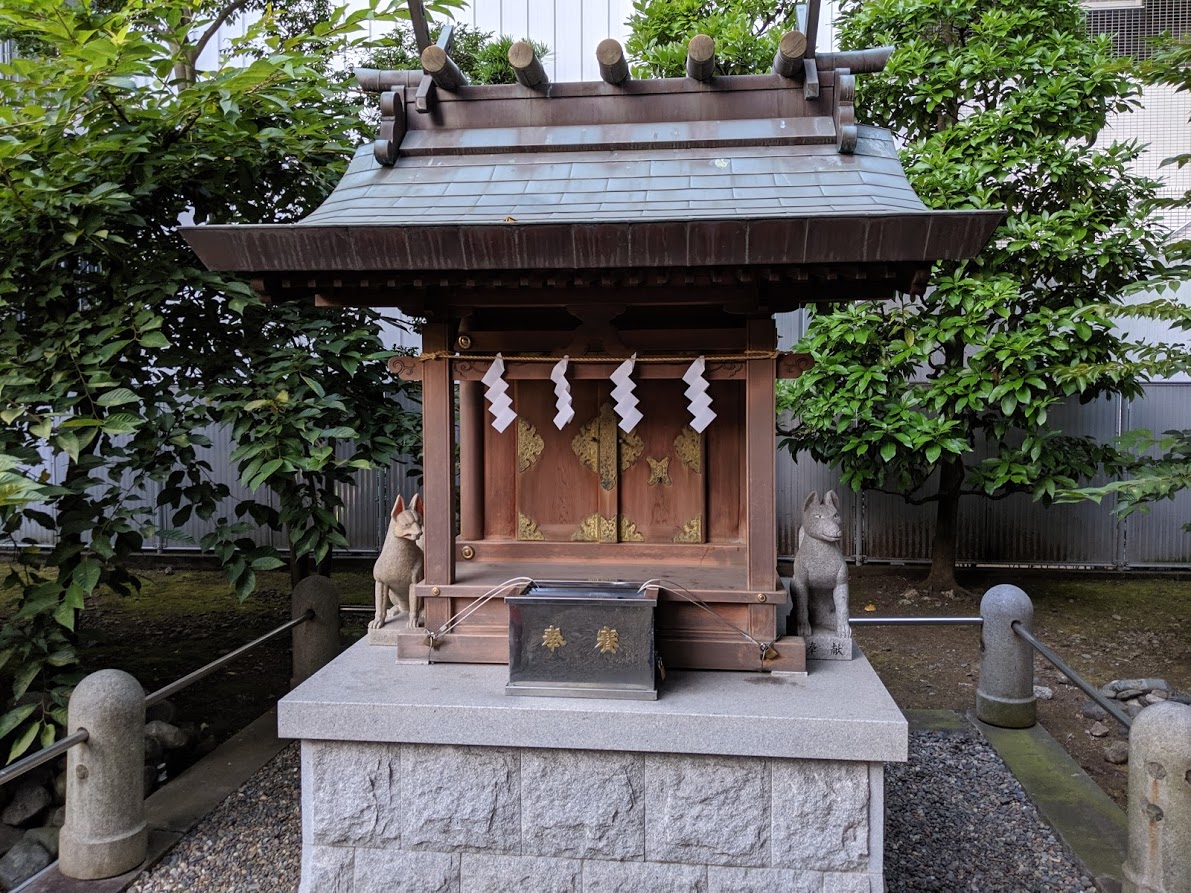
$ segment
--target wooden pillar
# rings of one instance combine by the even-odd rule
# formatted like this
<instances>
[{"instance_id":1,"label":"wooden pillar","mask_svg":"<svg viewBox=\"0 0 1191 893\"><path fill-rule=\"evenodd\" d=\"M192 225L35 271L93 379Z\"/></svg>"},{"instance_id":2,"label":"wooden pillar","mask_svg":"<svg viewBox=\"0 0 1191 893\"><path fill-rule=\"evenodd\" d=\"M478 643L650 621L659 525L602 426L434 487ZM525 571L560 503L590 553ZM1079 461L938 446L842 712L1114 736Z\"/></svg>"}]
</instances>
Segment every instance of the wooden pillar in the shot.
<instances>
[{"instance_id":1,"label":"wooden pillar","mask_svg":"<svg viewBox=\"0 0 1191 893\"><path fill-rule=\"evenodd\" d=\"M747 361L745 389L745 423L747 484L746 521L747 572L749 588L760 592L773 590L776 583L777 546L776 539L776 494L775 386L776 364L775 359L753 359ZM776 346L776 327L772 318L749 320L747 327L747 345L749 350L773 350Z\"/></svg>"},{"instance_id":2,"label":"wooden pillar","mask_svg":"<svg viewBox=\"0 0 1191 893\"><path fill-rule=\"evenodd\" d=\"M431 585L449 585L455 580L454 546L455 487L454 446L454 391L449 358L426 360L423 367L423 469L426 510L425 539L425 583ZM428 353L449 351L449 329L447 323L427 323L423 330L423 350Z\"/></svg>"},{"instance_id":3,"label":"wooden pillar","mask_svg":"<svg viewBox=\"0 0 1191 893\"><path fill-rule=\"evenodd\" d=\"M483 540L485 527L483 496L484 492L484 413L483 384L478 381L461 381L459 385L460 403L459 423L460 437L460 535L463 540Z\"/></svg>"}]
</instances>

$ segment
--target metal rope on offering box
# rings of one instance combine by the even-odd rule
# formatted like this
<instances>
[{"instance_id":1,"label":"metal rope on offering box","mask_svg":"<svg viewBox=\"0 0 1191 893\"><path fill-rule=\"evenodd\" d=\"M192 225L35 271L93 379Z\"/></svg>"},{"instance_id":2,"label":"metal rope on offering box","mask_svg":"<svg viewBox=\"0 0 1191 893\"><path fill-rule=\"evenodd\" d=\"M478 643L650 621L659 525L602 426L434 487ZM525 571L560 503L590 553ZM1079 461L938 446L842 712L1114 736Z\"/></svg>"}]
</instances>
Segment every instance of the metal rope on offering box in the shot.
<instances>
[{"instance_id":1,"label":"metal rope on offering box","mask_svg":"<svg viewBox=\"0 0 1191 893\"><path fill-rule=\"evenodd\" d=\"M807 543L825 556L794 582L809 604L786 629L791 596L777 575L774 382L809 369L811 357L778 352L773 314L815 303L889 298L897 292L922 293L935 260L973 257L1004 216L998 212L928 210L908 184L889 131L854 124L855 73L881 70L891 49L820 54L814 37L817 4L810 3L802 27L785 35L767 75L721 76L710 37L692 39L684 78L634 79L616 40L599 43L601 82L552 84L528 43L508 52L518 83L473 87L452 60L449 26L433 45L417 2L411 4L423 69L356 72L362 86L382 97L378 139L358 150L341 182L319 208L296 224L189 227L184 236L209 267L245 276L267 300L394 308L424 320L422 356L393 358L391 372L422 383L425 511L399 507L377 572L376 611L368 639L403 661L510 664L510 692L651 696L655 656L668 668L806 672L807 641L828 634L829 656L851 657L838 581L814 576L830 564L830 547Z\"/></svg>"}]
</instances>

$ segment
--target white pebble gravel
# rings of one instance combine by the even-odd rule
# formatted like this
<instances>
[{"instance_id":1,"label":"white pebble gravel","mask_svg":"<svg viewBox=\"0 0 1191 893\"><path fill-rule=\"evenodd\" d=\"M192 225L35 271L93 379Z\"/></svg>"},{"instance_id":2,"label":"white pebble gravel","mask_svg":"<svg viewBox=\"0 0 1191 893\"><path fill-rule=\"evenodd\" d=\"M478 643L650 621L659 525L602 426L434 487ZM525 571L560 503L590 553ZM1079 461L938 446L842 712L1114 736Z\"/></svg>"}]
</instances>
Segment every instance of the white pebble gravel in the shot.
<instances>
[{"instance_id":1,"label":"white pebble gravel","mask_svg":"<svg viewBox=\"0 0 1191 893\"><path fill-rule=\"evenodd\" d=\"M889 893L961 893L1095 893L1096 887L1040 818L1019 784L992 749L974 732L924 732L910 734L910 762L886 766L885 876ZM129 893L295 893L300 873L299 750L291 744L197 826L160 863L129 888Z\"/></svg>"}]
</instances>

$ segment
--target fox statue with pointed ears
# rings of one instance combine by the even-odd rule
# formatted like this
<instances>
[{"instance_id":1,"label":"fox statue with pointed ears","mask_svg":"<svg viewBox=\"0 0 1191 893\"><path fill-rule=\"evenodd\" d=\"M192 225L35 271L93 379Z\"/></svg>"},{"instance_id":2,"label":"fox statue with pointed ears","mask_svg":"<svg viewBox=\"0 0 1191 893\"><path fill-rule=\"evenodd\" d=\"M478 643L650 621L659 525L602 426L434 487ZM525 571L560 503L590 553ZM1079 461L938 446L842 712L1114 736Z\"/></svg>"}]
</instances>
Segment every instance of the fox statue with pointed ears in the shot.
<instances>
[{"instance_id":1,"label":"fox statue with pointed ears","mask_svg":"<svg viewBox=\"0 0 1191 893\"><path fill-rule=\"evenodd\" d=\"M422 581L424 573L423 539L424 533L424 514L420 494L414 496L407 509L402 496L398 496L391 513L391 518L381 552L374 566L373 575L375 583L375 617L369 624L369 629L380 629L388 622L408 612L408 627L417 627L419 607L414 585Z\"/></svg>"},{"instance_id":2,"label":"fox statue with pointed ears","mask_svg":"<svg viewBox=\"0 0 1191 893\"><path fill-rule=\"evenodd\" d=\"M798 548L793 566L791 587L794 598L794 617L797 635L806 637L816 632L826 632L842 639L851 638L848 610L849 587L848 582L848 569L839 545L843 532L838 499L834 491L828 491L820 502L816 491L809 494L803 506L802 524L798 534Z\"/></svg>"}]
</instances>

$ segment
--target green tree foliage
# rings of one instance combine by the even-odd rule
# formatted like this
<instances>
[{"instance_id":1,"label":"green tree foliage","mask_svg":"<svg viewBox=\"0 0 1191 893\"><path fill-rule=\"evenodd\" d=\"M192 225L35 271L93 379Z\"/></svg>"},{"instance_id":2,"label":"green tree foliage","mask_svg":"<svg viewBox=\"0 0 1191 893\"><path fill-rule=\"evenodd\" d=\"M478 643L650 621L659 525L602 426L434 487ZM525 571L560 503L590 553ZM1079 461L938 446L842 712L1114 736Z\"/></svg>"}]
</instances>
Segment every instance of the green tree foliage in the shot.
<instances>
[{"instance_id":1,"label":"green tree foliage","mask_svg":"<svg viewBox=\"0 0 1191 893\"><path fill-rule=\"evenodd\" d=\"M632 61L634 75L640 77L684 77L687 47L691 38L702 32L715 40L717 73L723 75L764 73L770 69L782 34L795 26L795 1L791 0L635 0L628 23L631 33L626 43L626 51Z\"/></svg>"},{"instance_id":2,"label":"green tree foliage","mask_svg":"<svg viewBox=\"0 0 1191 893\"><path fill-rule=\"evenodd\" d=\"M1112 309L1132 286L1160 273L1161 229L1144 214L1158 184L1129 173L1138 146L1095 142L1109 115L1133 109L1140 91L1129 61L1112 57L1107 39L1087 37L1083 13L1074 0L864 0L845 3L840 42L846 47L897 46L885 72L860 78L857 113L867 122L890 127L902 142L902 159L911 183L929 207L943 209L1006 209L1008 217L978 259L937 264L925 297L824 308L814 313L801 349L815 355L816 367L781 390L780 405L798 414L799 424L784 440L788 449L840 467L845 485L888 489L914 502L938 502L929 587L954 588L955 543L961 494L997 497L1024 491L1045 502L1116 457L1113 449L1086 438L1061 435L1048 425L1049 412L1062 400L1138 393L1139 375L1117 364L1128 348L1113 327Z\"/></svg>"},{"instance_id":3,"label":"green tree foliage","mask_svg":"<svg viewBox=\"0 0 1191 893\"><path fill-rule=\"evenodd\" d=\"M289 307L266 312L247 285L204 270L178 234L178 222L266 222L295 220L317 205L336 182L359 128L359 104L328 78L328 60L315 49L352 47L374 10L334 11L309 34L288 35L268 6L215 71L197 71L194 63L219 22L247 4L214 8L197 0L134 0L94 5L41 0L7 0L0 10L0 33L19 42L21 57L0 69L0 514L0 529L15 557L4 583L19 599L0 635L0 671L12 685L8 712L0 717L0 736L12 739L11 758L54 737L74 675L73 633L78 613L100 587L127 593L138 586L127 561L151 535L179 536L155 527L158 506L169 507L176 527L190 517L217 518L226 492L202 456L204 425L231 422L239 439L241 481L280 494L281 509L271 514L252 499L227 512L286 529L297 560L318 561L344 539L333 488L358 466L386 464L408 444L410 425L386 391L377 319L365 312L335 314ZM284 564L275 551L254 545L247 525L222 516L223 526L203 544L219 554L238 595L249 595L256 571ZM27 521L45 526L56 543L47 551L20 537ZM156 506L145 494L160 484Z\"/></svg>"},{"instance_id":4,"label":"green tree foliage","mask_svg":"<svg viewBox=\"0 0 1191 893\"><path fill-rule=\"evenodd\" d=\"M1127 434L1120 444L1126 456L1122 478L1103 486L1077 489L1065 492L1064 499L1092 498L1098 502L1109 495L1115 498L1114 514L1124 517L1159 500L1174 499L1179 493L1191 488L1191 429L1165 431L1161 436L1144 429ZM1166 287L1159 287L1141 301L1129 304L1124 311L1131 317L1165 322L1176 332L1184 333L1183 340L1167 343L1136 345L1130 359L1131 366L1141 375L1164 376L1191 372L1191 304ZM1148 83L1172 87L1179 92L1191 92L1191 34L1174 39L1168 35L1145 66L1144 74ZM1191 233L1166 243L1165 250L1168 257L1181 264L1170 269L1172 280L1191 278ZM1191 208L1190 190L1179 196L1162 198L1154 203L1158 209ZM1191 151L1163 160L1163 166L1183 167L1191 163ZM1191 145L1191 124L1189 120L1188 141ZM1183 528L1191 533L1191 520Z\"/></svg>"}]
</instances>

